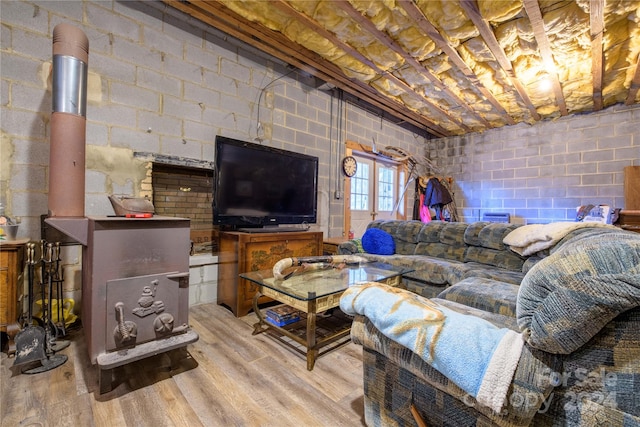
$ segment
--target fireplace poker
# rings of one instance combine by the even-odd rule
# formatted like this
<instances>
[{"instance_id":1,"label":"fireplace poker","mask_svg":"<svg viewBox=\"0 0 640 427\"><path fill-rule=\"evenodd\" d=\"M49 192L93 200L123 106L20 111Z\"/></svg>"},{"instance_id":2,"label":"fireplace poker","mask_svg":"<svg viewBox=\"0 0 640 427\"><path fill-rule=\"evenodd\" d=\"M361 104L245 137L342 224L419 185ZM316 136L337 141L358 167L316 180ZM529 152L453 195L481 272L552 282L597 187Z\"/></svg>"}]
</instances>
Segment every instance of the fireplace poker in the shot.
<instances>
[{"instance_id":1,"label":"fireplace poker","mask_svg":"<svg viewBox=\"0 0 640 427\"><path fill-rule=\"evenodd\" d=\"M54 270L54 264L58 264L54 257L54 252L58 252L55 258L59 258L59 242L56 246L56 250L54 250L54 246L51 242L46 244L47 252L46 257L48 297L47 300L46 324L45 331L48 336L48 346L47 350L48 354L54 353L70 345L70 341L66 340L58 341L57 338L59 334L59 322L53 322L52 313L53 297L53 282L56 281L57 292L61 287L61 283L58 279L57 270ZM60 320L60 305L58 300L58 320ZM59 299L59 292L56 298Z\"/></svg>"},{"instance_id":2,"label":"fireplace poker","mask_svg":"<svg viewBox=\"0 0 640 427\"><path fill-rule=\"evenodd\" d=\"M64 300L63 296L63 278L60 272L61 259L60 254L60 242L56 242L54 247L55 265L52 267L54 280L56 284L57 316L57 320L56 324L57 328L57 336L66 336L66 327L63 312L63 304Z\"/></svg>"},{"instance_id":3,"label":"fireplace poker","mask_svg":"<svg viewBox=\"0 0 640 427\"><path fill-rule=\"evenodd\" d=\"M30 364L40 361L46 358L44 347L45 339L45 330L40 326L33 325L33 313L32 306L34 302L34 273L36 261L35 258L35 243L27 243L27 263L28 285L28 315L25 327L15 336L16 351L16 355L13 366L20 366Z\"/></svg>"},{"instance_id":4,"label":"fireplace poker","mask_svg":"<svg viewBox=\"0 0 640 427\"><path fill-rule=\"evenodd\" d=\"M33 374L48 371L57 367L65 363L68 359L66 355L56 355L55 352L69 345L69 342L63 343L56 343L55 333L52 335L52 327L55 328L51 318L51 311L53 284L53 274L52 270L53 262L53 244L41 240L41 298L43 310L42 316L44 325L45 345L45 357L40 360L41 365L31 369L23 370L22 373L27 374ZM48 289L48 293L45 295L45 280Z\"/></svg>"}]
</instances>

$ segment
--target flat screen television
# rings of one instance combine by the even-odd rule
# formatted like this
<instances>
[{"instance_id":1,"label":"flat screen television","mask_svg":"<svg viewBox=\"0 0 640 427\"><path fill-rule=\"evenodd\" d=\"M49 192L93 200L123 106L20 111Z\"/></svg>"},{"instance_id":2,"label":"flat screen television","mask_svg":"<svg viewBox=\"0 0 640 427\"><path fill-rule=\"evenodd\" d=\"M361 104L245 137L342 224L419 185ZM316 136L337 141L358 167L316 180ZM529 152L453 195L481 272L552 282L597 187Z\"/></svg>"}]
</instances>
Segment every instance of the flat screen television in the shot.
<instances>
[{"instance_id":1,"label":"flat screen television","mask_svg":"<svg viewBox=\"0 0 640 427\"><path fill-rule=\"evenodd\" d=\"M316 157L221 136L217 136L215 144L214 180L212 209L214 225L229 226L233 229L248 229L252 231L265 227L287 224L315 223L317 219L318 158Z\"/></svg>"}]
</instances>

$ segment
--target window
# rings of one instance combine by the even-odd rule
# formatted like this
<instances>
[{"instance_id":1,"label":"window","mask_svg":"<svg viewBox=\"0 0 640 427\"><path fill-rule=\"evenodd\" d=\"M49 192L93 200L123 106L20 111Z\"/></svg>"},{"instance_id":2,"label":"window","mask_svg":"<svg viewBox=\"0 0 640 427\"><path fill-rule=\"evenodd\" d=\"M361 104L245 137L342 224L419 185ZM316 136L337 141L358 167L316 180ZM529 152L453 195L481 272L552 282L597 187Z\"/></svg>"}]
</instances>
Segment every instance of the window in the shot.
<instances>
[{"instance_id":1,"label":"window","mask_svg":"<svg viewBox=\"0 0 640 427\"><path fill-rule=\"evenodd\" d=\"M395 172L395 169L383 166L378 167L378 191L377 210L380 212L389 212L393 211L394 207Z\"/></svg>"},{"instance_id":2,"label":"window","mask_svg":"<svg viewBox=\"0 0 640 427\"><path fill-rule=\"evenodd\" d=\"M365 163L359 163L356 174L351 179L351 196L350 209L360 211L369 211L369 164Z\"/></svg>"}]
</instances>

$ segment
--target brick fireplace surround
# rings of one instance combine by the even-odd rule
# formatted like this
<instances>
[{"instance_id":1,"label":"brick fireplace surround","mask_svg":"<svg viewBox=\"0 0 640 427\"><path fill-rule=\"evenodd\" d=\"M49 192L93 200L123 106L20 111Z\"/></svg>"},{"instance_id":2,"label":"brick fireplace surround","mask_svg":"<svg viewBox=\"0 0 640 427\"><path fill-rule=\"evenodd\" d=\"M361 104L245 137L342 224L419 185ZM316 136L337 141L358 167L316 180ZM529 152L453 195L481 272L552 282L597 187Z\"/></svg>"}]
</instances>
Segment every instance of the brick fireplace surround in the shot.
<instances>
[{"instance_id":1,"label":"brick fireplace surround","mask_svg":"<svg viewBox=\"0 0 640 427\"><path fill-rule=\"evenodd\" d=\"M153 163L151 169L153 201L156 215L189 218L190 222L190 236L193 243L193 254L217 252L217 230L213 228L212 205L212 170L194 168L157 163Z\"/></svg>"}]
</instances>

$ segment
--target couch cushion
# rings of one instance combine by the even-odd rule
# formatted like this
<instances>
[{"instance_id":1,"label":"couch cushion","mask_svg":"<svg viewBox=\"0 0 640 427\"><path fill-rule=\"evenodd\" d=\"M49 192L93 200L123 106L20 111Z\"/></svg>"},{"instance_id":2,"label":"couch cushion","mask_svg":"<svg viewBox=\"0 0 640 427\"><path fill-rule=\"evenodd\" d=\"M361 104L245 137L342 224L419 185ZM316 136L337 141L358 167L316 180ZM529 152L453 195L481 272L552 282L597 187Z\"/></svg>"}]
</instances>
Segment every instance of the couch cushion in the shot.
<instances>
[{"instance_id":1,"label":"couch cushion","mask_svg":"<svg viewBox=\"0 0 640 427\"><path fill-rule=\"evenodd\" d=\"M459 222L447 223L445 221L445 224L441 230L439 236L439 240L441 243L455 247L465 247L464 237L468 224L466 223L457 223Z\"/></svg>"},{"instance_id":2,"label":"couch cushion","mask_svg":"<svg viewBox=\"0 0 640 427\"><path fill-rule=\"evenodd\" d=\"M519 330L515 317L495 313L469 306L458 302L436 297L431 299L436 303L449 308L463 314L475 316L481 318L490 322L496 326L501 328L504 327L518 332Z\"/></svg>"},{"instance_id":3,"label":"couch cushion","mask_svg":"<svg viewBox=\"0 0 640 427\"><path fill-rule=\"evenodd\" d=\"M367 225L367 229L372 228L376 228L381 229L387 232L392 235L395 235L396 230L399 224L405 221L391 220L374 220Z\"/></svg>"},{"instance_id":4,"label":"couch cushion","mask_svg":"<svg viewBox=\"0 0 640 427\"><path fill-rule=\"evenodd\" d=\"M400 221L397 225L393 234L394 239L397 241L412 243L414 244L418 242L418 237L422 228L425 224L419 221L413 220L407 221Z\"/></svg>"},{"instance_id":5,"label":"couch cushion","mask_svg":"<svg viewBox=\"0 0 640 427\"><path fill-rule=\"evenodd\" d=\"M516 302L519 286L512 284L489 279L473 277L465 279L446 289L438 295L438 298L456 302L462 304L482 310L511 317L515 317L516 309Z\"/></svg>"},{"instance_id":6,"label":"couch cushion","mask_svg":"<svg viewBox=\"0 0 640 427\"><path fill-rule=\"evenodd\" d=\"M563 354L573 353L595 335L602 327L619 314L634 307L640 306L640 235L622 231L610 231L587 236L582 235L575 243L565 245L550 256L537 263L527 274L522 282L517 305L517 317L519 326L525 334L530 345L549 352Z\"/></svg>"},{"instance_id":7,"label":"couch cushion","mask_svg":"<svg viewBox=\"0 0 640 427\"><path fill-rule=\"evenodd\" d=\"M476 221L478 222L473 222L469 224L465 231L464 237L464 241L467 245L476 246L481 246L480 240L479 240L478 236L480 232L483 228L492 223L485 221Z\"/></svg>"},{"instance_id":8,"label":"couch cushion","mask_svg":"<svg viewBox=\"0 0 640 427\"><path fill-rule=\"evenodd\" d=\"M415 253L417 245L414 243L412 243L394 239L395 243L395 253L403 255L412 255Z\"/></svg>"},{"instance_id":9,"label":"couch cushion","mask_svg":"<svg viewBox=\"0 0 640 427\"><path fill-rule=\"evenodd\" d=\"M450 278L452 284L456 283L467 278L471 278L475 277L495 280L517 285L519 285L524 278L525 274L518 271L507 270L482 264L469 262L470 263L465 263L466 269L462 274Z\"/></svg>"},{"instance_id":10,"label":"couch cushion","mask_svg":"<svg viewBox=\"0 0 640 427\"><path fill-rule=\"evenodd\" d=\"M404 275L403 278L401 287L426 298L434 298L448 285L442 284L435 284L429 283Z\"/></svg>"},{"instance_id":11,"label":"couch cushion","mask_svg":"<svg viewBox=\"0 0 640 427\"><path fill-rule=\"evenodd\" d=\"M426 224L422 227L418 236L418 242L433 243L440 242L440 232L445 228L448 223L441 221L432 221Z\"/></svg>"},{"instance_id":12,"label":"couch cushion","mask_svg":"<svg viewBox=\"0 0 640 427\"><path fill-rule=\"evenodd\" d=\"M481 247L469 246L466 250L464 257L464 262L475 262L511 270L521 272L525 259L517 254L508 250L502 250L490 249Z\"/></svg>"},{"instance_id":13,"label":"couch cushion","mask_svg":"<svg viewBox=\"0 0 640 427\"><path fill-rule=\"evenodd\" d=\"M536 255L528 257L524 262L522 268L522 272L525 274L529 272L531 268L541 260L545 257L541 256L540 257L540 253L536 254Z\"/></svg>"},{"instance_id":14,"label":"couch cushion","mask_svg":"<svg viewBox=\"0 0 640 427\"><path fill-rule=\"evenodd\" d=\"M464 263L458 261L426 256L415 256L415 261L414 265L416 271L404 275L427 283L447 285L458 282L463 277L464 273L468 270L468 266Z\"/></svg>"},{"instance_id":15,"label":"couch cushion","mask_svg":"<svg viewBox=\"0 0 640 427\"><path fill-rule=\"evenodd\" d=\"M482 247L491 249L500 250L507 249L503 242L504 238L515 229L521 226L517 224L495 223L491 223L481 229L478 234L478 241Z\"/></svg>"},{"instance_id":16,"label":"couch cushion","mask_svg":"<svg viewBox=\"0 0 640 427\"><path fill-rule=\"evenodd\" d=\"M415 246L414 255L422 255L463 262L465 254L466 247L462 246L456 246L440 243L428 243L420 242Z\"/></svg>"},{"instance_id":17,"label":"couch cushion","mask_svg":"<svg viewBox=\"0 0 640 427\"><path fill-rule=\"evenodd\" d=\"M390 255L381 255L365 253L359 254L358 255L372 262L378 262L387 263L395 266L399 266L417 270L425 268L425 265L429 265L431 259L423 256L403 255L396 254ZM433 259L447 265L441 268L446 269L446 267L452 263L451 261ZM404 274L405 278L408 275L416 274L416 272ZM445 277L441 283L447 283ZM422 279L429 276L420 276L420 279ZM424 264L426 260L428 264Z\"/></svg>"}]
</instances>

